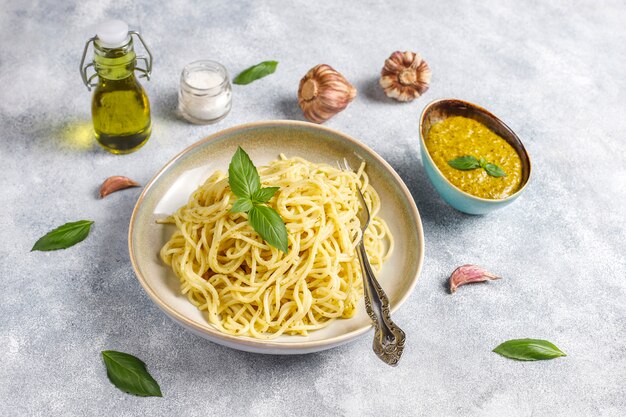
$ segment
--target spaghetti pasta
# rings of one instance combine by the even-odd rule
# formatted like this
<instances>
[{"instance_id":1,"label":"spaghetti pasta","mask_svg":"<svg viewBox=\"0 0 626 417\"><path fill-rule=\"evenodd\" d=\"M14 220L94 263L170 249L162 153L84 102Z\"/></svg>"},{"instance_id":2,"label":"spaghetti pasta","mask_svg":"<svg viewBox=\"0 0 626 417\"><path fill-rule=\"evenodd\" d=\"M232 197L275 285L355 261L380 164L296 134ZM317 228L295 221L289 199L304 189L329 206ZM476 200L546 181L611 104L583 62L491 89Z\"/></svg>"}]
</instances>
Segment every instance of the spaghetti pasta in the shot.
<instances>
[{"instance_id":1,"label":"spaghetti pasta","mask_svg":"<svg viewBox=\"0 0 626 417\"><path fill-rule=\"evenodd\" d=\"M190 197L187 204L162 222L174 224L177 229L160 251L161 259L171 267L181 283L181 290L195 306L204 311L209 322L224 333L264 339L276 338L282 334L303 335L327 325L334 319L352 317L363 291L360 266L355 249L362 236L357 213L361 205L357 190L361 188L372 219L364 237L364 243L373 269L378 272L393 250L393 238L384 220L376 216L380 208L379 196L369 182L363 162L357 172L344 172L325 164L316 164L301 158L287 158L282 154L278 160L258 169L264 186L281 187L269 203L283 218L288 232L289 250L286 254L264 242L247 222L247 214L229 212L236 199L229 187L227 174L218 171L209 177Z\"/></svg>"}]
</instances>

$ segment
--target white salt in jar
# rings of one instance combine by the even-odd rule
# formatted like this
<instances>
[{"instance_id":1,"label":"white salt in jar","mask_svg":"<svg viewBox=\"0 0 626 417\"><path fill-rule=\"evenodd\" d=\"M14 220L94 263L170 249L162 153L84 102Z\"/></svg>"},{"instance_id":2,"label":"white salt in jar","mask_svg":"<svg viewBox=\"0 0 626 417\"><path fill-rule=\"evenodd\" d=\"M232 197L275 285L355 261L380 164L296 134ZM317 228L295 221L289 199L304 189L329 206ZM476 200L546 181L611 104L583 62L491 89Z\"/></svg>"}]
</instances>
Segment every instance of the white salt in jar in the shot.
<instances>
[{"instance_id":1,"label":"white salt in jar","mask_svg":"<svg viewBox=\"0 0 626 417\"><path fill-rule=\"evenodd\" d=\"M225 67L215 61L203 60L190 63L182 70L179 94L179 110L184 118L193 123L200 124L208 124L217 122L226 116L231 108L232 90L229 78Z\"/></svg>"}]
</instances>

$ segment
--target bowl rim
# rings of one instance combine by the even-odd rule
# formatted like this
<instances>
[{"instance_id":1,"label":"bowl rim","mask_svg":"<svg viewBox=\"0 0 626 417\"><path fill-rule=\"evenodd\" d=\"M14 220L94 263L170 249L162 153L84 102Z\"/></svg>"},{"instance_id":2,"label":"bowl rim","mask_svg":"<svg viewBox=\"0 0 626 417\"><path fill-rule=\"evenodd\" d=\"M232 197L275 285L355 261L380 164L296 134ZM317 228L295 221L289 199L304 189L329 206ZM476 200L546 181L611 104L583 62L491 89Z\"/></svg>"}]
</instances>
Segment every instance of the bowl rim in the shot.
<instances>
[{"instance_id":1,"label":"bowl rim","mask_svg":"<svg viewBox=\"0 0 626 417\"><path fill-rule=\"evenodd\" d=\"M420 117L419 130L420 142L426 156L438 174L446 183L466 197L483 203L496 205L504 202L511 201L518 197L526 187L530 181L532 172L532 164L530 156L523 143L519 137L510 127L494 114L481 106L461 99L451 98L442 98L430 102L422 111ZM478 111L493 119L511 133L514 138L518 141L521 149L525 155L528 162L528 176L525 182L516 192L505 198L501 199L490 199L479 197L462 190L452 183L441 171L432 158L428 149L425 143L425 139L423 133L423 125L426 114L436 105L444 102L454 102L461 103Z\"/></svg>"},{"instance_id":2,"label":"bowl rim","mask_svg":"<svg viewBox=\"0 0 626 417\"><path fill-rule=\"evenodd\" d=\"M280 354L279 350L289 351L294 350L305 352L311 352L324 349L311 350L319 347L324 348L331 348L348 342L367 332L374 326L371 324L327 339L285 343L274 340L256 339L245 336L239 336L222 333L208 323L206 327L198 324L172 308L160 298L148 283L139 268L133 246L134 225L140 208L146 195L150 192L153 186L166 171L191 150L201 146L210 141L221 136L230 134L240 130L263 127L288 126L302 127L326 132L337 136L350 143L369 155L384 167L398 184L402 194L408 202L418 232L417 240L419 249L416 272L411 281L406 291L390 309L392 313L401 307L414 290L422 270L424 260L425 246L423 227L420 215L414 200L405 183L396 171L380 155L363 143L340 131L324 126L303 121L281 120L267 120L241 124L218 131L188 146L173 157L154 175L146 185L138 198L131 215L128 234L128 249L132 267L139 282L153 302L169 316L190 329L204 335L210 335L226 346L241 345L254 349L262 353L269 353ZM275 352L267 352L268 349L275 349Z\"/></svg>"}]
</instances>

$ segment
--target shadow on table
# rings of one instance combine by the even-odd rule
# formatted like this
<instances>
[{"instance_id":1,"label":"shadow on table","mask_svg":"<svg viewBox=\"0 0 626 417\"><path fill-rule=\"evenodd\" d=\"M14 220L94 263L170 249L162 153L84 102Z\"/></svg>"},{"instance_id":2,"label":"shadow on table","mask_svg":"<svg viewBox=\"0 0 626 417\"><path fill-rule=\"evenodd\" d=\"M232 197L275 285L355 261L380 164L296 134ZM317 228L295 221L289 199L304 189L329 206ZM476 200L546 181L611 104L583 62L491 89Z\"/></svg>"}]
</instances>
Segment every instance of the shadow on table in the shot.
<instances>
[{"instance_id":1,"label":"shadow on table","mask_svg":"<svg viewBox=\"0 0 626 417\"><path fill-rule=\"evenodd\" d=\"M249 367L260 373L287 372L293 371L296 368L322 367L328 359L328 351L308 354L288 355L273 355L245 352L223 347L228 355L232 357L235 361L247 363Z\"/></svg>"},{"instance_id":2,"label":"shadow on table","mask_svg":"<svg viewBox=\"0 0 626 417\"><path fill-rule=\"evenodd\" d=\"M47 145L52 149L64 152L89 153L97 153L102 150L98 145L95 136L91 119L73 118L69 118L54 124L39 124L35 123L33 130L29 133L39 144Z\"/></svg>"},{"instance_id":3,"label":"shadow on table","mask_svg":"<svg viewBox=\"0 0 626 417\"><path fill-rule=\"evenodd\" d=\"M178 109L178 93L176 91L163 94L163 98L154 100L154 105L151 110L152 112L153 124L155 119L163 120L180 125L189 126L190 122L184 118Z\"/></svg>"},{"instance_id":4,"label":"shadow on table","mask_svg":"<svg viewBox=\"0 0 626 417\"><path fill-rule=\"evenodd\" d=\"M461 234L466 229L473 229L477 223L485 222L484 216L476 216L463 213L453 208L442 199L428 178L421 162L417 156L419 151L417 145L414 150L412 146L405 144L401 159L390 162L405 182L410 191L419 211L423 225L427 251L435 246L445 250L446 242L442 241L433 242L433 237L457 233ZM443 292L449 292L449 274L433 277L440 281Z\"/></svg>"},{"instance_id":5,"label":"shadow on table","mask_svg":"<svg viewBox=\"0 0 626 417\"><path fill-rule=\"evenodd\" d=\"M306 121L299 106L297 98L294 93L293 97L285 95L279 98L278 103L278 109L285 119L291 120L302 121Z\"/></svg>"},{"instance_id":6,"label":"shadow on table","mask_svg":"<svg viewBox=\"0 0 626 417\"><path fill-rule=\"evenodd\" d=\"M436 226L457 224L463 221L471 221L477 217L468 215L454 209L445 202L437 192L429 180L421 162L418 157L418 146L413 147L406 144L401 144L404 148L401 154L402 158L389 161L401 177L409 189L419 211L425 229L428 229L430 225Z\"/></svg>"},{"instance_id":7,"label":"shadow on table","mask_svg":"<svg viewBox=\"0 0 626 417\"><path fill-rule=\"evenodd\" d=\"M376 76L365 80L361 80L355 83L359 95L369 101L384 103L384 104L389 105L406 106L407 103L398 101L393 99L386 96L384 90L379 84L380 76Z\"/></svg>"}]
</instances>

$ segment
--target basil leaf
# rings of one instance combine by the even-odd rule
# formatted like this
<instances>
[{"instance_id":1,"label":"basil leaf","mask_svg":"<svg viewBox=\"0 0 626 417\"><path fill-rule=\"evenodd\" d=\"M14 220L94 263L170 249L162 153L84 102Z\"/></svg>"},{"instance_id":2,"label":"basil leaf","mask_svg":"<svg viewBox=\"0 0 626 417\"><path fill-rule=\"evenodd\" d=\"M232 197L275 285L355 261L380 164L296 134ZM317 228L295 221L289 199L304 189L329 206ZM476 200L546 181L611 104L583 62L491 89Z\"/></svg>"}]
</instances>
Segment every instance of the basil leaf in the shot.
<instances>
[{"instance_id":1,"label":"basil leaf","mask_svg":"<svg viewBox=\"0 0 626 417\"><path fill-rule=\"evenodd\" d=\"M267 206L255 204L248 213L248 220L256 232L267 242L271 245L286 253L288 252L288 242L286 226L278 213L273 209Z\"/></svg>"},{"instance_id":2,"label":"basil leaf","mask_svg":"<svg viewBox=\"0 0 626 417\"><path fill-rule=\"evenodd\" d=\"M277 67L278 63L277 61L265 61L250 67L245 70L238 75L233 81L234 84L241 85L246 85L254 81L274 73Z\"/></svg>"},{"instance_id":3,"label":"basil leaf","mask_svg":"<svg viewBox=\"0 0 626 417\"><path fill-rule=\"evenodd\" d=\"M269 201L273 196L280 188L281 187L265 187L267 188L262 188L256 191L252 196L252 200L256 203L265 203Z\"/></svg>"},{"instance_id":4,"label":"basil leaf","mask_svg":"<svg viewBox=\"0 0 626 417\"><path fill-rule=\"evenodd\" d=\"M229 184L233 192L237 197L250 199L253 194L261 187L260 177L254 165L246 152L239 146L233 157L229 166Z\"/></svg>"},{"instance_id":5,"label":"basil leaf","mask_svg":"<svg viewBox=\"0 0 626 417\"><path fill-rule=\"evenodd\" d=\"M506 176L506 172L496 165L491 163L484 164L484 168L488 175L492 176L493 177L501 177Z\"/></svg>"},{"instance_id":6,"label":"basil leaf","mask_svg":"<svg viewBox=\"0 0 626 417\"><path fill-rule=\"evenodd\" d=\"M478 159L473 156L467 155L469 156L464 156L448 161L448 164L452 167L459 170L472 170L480 167L480 163L479 163Z\"/></svg>"},{"instance_id":7,"label":"basil leaf","mask_svg":"<svg viewBox=\"0 0 626 417\"><path fill-rule=\"evenodd\" d=\"M144 363L135 356L121 352L109 350L101 352L107 369L107 375L109 379L116 387L125 392L139 396L153 396L162 397L162 393L158 384L148 372Z\"/></svg>"},{"instance_id":8,"label":"basil leaf","mask_svg":"<svg viewBox=\"0 0 626 417\"><path fill-rule=\"evenodd\" d=\"M229 165L229 182L232 192L239 198L231 208L231 212L248 212L248 222L259 235L269 244L286 253L288 252L288 240L286 226L278 213L273 209L263 204L270 200L280 187L271 187L261 188L259 174L246 152L239 146Z\"/></svg>"},{"instance_id":9,"label":"basil leaf","mask_svg":"<svg viewBox=\"0 0 626 417\"><path fill-rule=\"evenodd\" d=\"M496 347L493 351L505 357L512 359L526 361L545 360L563 356L567 355L553 344L545 340L533 339L514 339L505 342Z\"/></svg>"},{"instance_id":10,"label":"basil leaf","mask_svg":"<svg viewBox=\"0 0 626 417\"><path fill-rule=\"evenodd\" d=\"M78 243L86 238L90 231L91 225L95 222L88 220L79 220L81 221L67 223L49 232L38 240L30 251L49 251L68 248Z\"/></svg>"},{"instance_id":11,"label":"basil leaf","mask_svg":"<svg viewBox=\"0 0 626 417\"><path fill-rule=\"evenodd\" d=\"M480 167L484 168L487 163L486 159L483 157L482 156L479 160L479 163Z\"/></svg>"},{"instance_id":12,"label":"basil leaf","mask_svg":"<svg viewBox=\"0 0 626 417\"><path fill-rule=\"evenodd\" d=\"M233 213L244 212L248 212L253 206L253 204L251 200L246 198L239 198L234 204L230 211Z\"/></svg>"}]
</instances>

